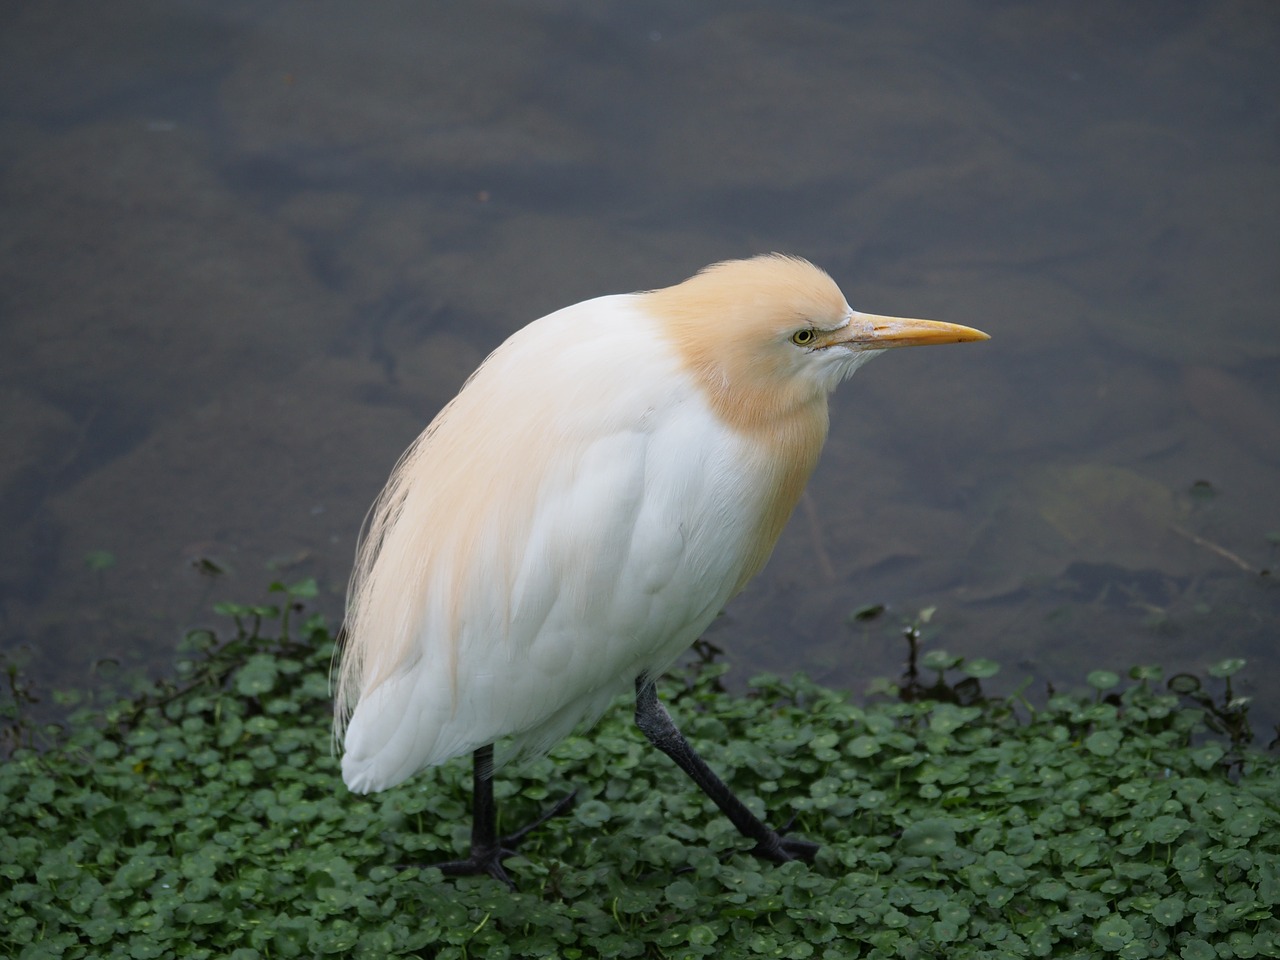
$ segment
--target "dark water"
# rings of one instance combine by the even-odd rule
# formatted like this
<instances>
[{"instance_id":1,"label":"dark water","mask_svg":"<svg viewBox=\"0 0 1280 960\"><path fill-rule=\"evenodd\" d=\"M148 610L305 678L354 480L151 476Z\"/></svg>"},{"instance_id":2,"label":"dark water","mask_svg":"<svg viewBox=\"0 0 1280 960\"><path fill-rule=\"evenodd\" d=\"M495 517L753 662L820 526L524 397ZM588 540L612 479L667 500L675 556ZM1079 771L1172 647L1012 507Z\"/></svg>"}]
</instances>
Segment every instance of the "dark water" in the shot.
<instances>
[{"instance_id":1,"label":"dark water","mask_svg":"<svg viewBox=\"0 0 1280 960\"><path fill-rule=\"evenodd\" d=\"M1280 7L1273 3L1084 2L752 3L220 3L8 3L0 24L0 640L45 687L90 685L102 656L161 671L184 627L207 621L214 600L256 601L270 579L319 578L325 609L338 614L359 522L397 456L493 345L530 318L588 296L670 284L712 260L778 249L826 266L861 310L955 320L990 331L990 344L902 352L878 360L838 392L825 460L767 571L712 629L743 675L796 668L853 690L900 667L899 624L930 607L933 644L1003 663L999 684L1079 685L1088 669L1158 662L1173 672L1243 655L1263 718L1280 714L1280 586L1272 575L1280 545ZM850 627L848 613L871 602L889 605L880 621Z\"/></svg>"}]
</instances>

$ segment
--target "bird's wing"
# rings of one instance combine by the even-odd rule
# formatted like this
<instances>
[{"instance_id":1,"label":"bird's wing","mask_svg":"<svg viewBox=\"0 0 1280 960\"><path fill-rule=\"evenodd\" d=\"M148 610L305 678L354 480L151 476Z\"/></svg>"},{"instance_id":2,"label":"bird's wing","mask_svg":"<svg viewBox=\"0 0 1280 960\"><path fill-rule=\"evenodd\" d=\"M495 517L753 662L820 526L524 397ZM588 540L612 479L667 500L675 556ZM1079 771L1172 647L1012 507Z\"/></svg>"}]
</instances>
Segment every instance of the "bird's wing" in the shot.
<instances>
[{"instance_id":1,"label":"bird's wing","mask_svg":"<svg viewBox=\"0 0 1280 960\"><path fill-rule=\"evenodd\" d=\"M389 489L392 504L378 533L381 547L365 579L365 604L378 615L356 620L356 642L366 643L366 684L347 730L343 777L353 789L383 789L421 769L504 737L514 737L516 751L541 751L600 710L641 672L663 670L716 614L741 577L743 513L750 510L735 437L725 431L640 319L627 315L626 298L607 298L606 319L633 323L631 334L591 336L603 305L582 304L528 327L491 357L409 455ZM404 630L410 641L395 661L378 663L376 630Z\"/></svg>"}]
</instances>

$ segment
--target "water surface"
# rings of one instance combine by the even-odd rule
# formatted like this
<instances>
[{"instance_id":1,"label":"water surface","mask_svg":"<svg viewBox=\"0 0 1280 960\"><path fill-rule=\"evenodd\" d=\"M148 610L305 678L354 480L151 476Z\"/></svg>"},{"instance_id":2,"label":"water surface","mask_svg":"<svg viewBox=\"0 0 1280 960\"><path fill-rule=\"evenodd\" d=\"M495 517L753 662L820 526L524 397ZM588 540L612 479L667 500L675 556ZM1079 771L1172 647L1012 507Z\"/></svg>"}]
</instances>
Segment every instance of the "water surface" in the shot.
<instances>
[{"instance_id":1,"label":"water surface","mask_svg":"<svg viewBox=\"0 0 1280 960\"><path fill-rule=\"evenodd\" d=\"M41 686L86 686L103 656L160 672L184 628L209 621L214 600L256 600L271 579L319 578L323 607L337 616L361 518L398 455L491 348L528 320L580 298L674 283L712 260L779 249L827 267L860 310L948 319L990 331L991 343L895 353L875 361L836 394L831 440L809 494L766 571L711 630L743 676L797 668L851 690L900 668L899 626L932 607L931 643L1004 663L1000 685L1075 686L1089 669L1156 662L1174 672L1233 655L1252 661L1247 689L1276 717L1280 591L1273 576L1280 525L1280 60L1280 9L1273 3L580 3L188 3L10 5L0 19L0 495L0 644L23 655ZM850 625L851 611L883 602L881 619Z\"/></svg>"}]
</instances>

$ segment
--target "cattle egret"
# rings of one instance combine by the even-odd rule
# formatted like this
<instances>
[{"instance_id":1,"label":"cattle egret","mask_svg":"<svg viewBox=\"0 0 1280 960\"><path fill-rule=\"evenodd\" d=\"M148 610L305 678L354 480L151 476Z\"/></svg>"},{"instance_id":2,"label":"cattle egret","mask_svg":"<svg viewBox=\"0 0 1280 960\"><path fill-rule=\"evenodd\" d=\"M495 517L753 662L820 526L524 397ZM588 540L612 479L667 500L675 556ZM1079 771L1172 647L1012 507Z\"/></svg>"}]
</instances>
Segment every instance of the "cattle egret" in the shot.
<instances>
[{"instance_id":1,"label":"cattle egret","mask_svg":"<svg viewBox=\"0 0 1280 960\"><path fill-rule=\"evenodd\" d=\"M828 429L828 393L866 361L886 348L988 339L985 333L956 324L855 313L829 275L804 260L777 254L714 264L680 284L659 290L597 298L556 311L525 326L494 351L401 458L367 520L349 592L345 644L338 673L336 735L344 744L342 779L357 794L388 789L424 769L469 752L474 756L474 815L470 856L438 865L448 875L485 873L510 884L502 863L528 828L505 838L496 835L492 774L503 762L542 754L577 727L594 722L618 693L634 686L639 729L699 785L768 861L811 860L818 845L784 835L756 818L692 749L657 698L655 681L765 564L816 463Z\"/></svg>"}]
</instances>

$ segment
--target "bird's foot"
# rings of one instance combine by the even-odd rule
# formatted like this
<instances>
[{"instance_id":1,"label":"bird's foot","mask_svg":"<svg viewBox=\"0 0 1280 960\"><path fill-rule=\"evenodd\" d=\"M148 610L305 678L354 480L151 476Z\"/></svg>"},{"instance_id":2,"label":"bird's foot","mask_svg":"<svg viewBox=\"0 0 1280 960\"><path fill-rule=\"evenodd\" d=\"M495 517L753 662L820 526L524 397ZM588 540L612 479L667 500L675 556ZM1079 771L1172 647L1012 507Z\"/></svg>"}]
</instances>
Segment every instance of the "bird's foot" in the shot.
<instances>
[{"instance_id":1,"label":"bird's foot","mask_svg":"<svg viewBox=\"0 0 1280 960\"><path fill-rule=\"evenodd\" d=\"M460 876L489 875L514 890L515 884L505 870L501 860L515 854L515 850L495 846L480 848L473 845L470 856L464 860L454 860L429 865L439 870L446 876Z\"/></svg>"},{"instance_id":2,"label":"bird's foot","mask_svg":"<svg viewBox=\"0 0 1280 960\"><path fill-rule=\"evenodd\" d=\"M794 817L778 831L768 830L766 835L758 839L756 845L751 852L755 857L779 864L797 860L811 864L821 844L805 840L786 836L794 824Z\"/></svg>"},{"instance_id":3,"label":"bird's foot","mask_svg":"<svg viewBox=\"0 0 1280 960\"><path fill-rule=\"evenodd\" d=\"M549 820L562 815L573 807L577 791L573 791L535 819L518 830L499 838L494 842L477 843L473 840L470 856L466 859L449 861L429 865L440 870L447 876L462 876L489 875L514 890L516 885L505 870L502 861L517 854L519 844L530 832Z\"/></svg>"}]
</instances>

